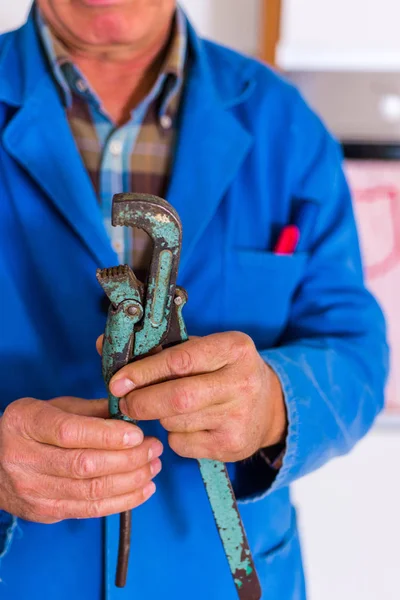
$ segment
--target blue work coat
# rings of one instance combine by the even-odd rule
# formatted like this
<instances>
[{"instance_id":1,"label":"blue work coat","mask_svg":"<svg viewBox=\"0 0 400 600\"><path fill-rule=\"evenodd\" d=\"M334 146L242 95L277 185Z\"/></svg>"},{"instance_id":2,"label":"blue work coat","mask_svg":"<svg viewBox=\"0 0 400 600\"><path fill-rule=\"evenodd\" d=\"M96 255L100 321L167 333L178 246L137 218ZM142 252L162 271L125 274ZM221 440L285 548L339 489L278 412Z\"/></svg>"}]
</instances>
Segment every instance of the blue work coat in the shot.
<instances>
[{"instance_id":1,"label":"blue work coat","mask_svg":"<svg viewBox=\"0 0 400 600\"><path fill-rule=\"evenodd\" d=\"M179 282L190 293L185 315L189 333L199 336L236 329L251 335L265 361L278 373L284 392L289 423L284 463L276 478L267 463L257 459L245 464L229 466L266 600L304 600L305 590L295 512L290 500L289 484L347 450L368 431L382 405L387 359L384 322L380 309L364 287L358 242L349 192L341 168L341 150L294 88L265 66L215 44L201 40L190 27L190 41L193 56L184 95L175 161L167 199L175 206L183 222L183 246ZM118 264L106 233L95 193L71 134L60 97L42 54L31 18L25 26L0 38L0 280L1 284L0 339L0 410L16 399L27 396L43 399L64 395L93 398L106 396L94 342L105 326L102 292L95 278L96 268ZM74 520L48 526L14 519L0 512L1 535L0 600L126 600L236 600L236 594L196 463L176 456L168 447L166 435L158 423L146 423L145 431L160 437L166 445L163 470L157 479L157 494L133 513L133 535L128 588L119 591L114 587L118 519ZM282 228L296 219L301 212L301 240L294 256L273 254L273 247Z\"/></svg>"}]
</instances>

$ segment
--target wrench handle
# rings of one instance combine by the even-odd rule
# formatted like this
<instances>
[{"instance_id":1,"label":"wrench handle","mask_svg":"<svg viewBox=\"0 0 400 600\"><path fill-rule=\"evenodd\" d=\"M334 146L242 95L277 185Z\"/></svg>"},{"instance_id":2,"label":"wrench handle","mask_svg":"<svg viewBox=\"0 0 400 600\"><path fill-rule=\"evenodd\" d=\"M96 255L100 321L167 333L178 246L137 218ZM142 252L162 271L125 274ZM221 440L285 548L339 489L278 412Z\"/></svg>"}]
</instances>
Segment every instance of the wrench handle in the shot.
<instances>
[{"instance_id":1,"label":"wrench handle","mask_svg":"<svg viewBox=\"0 0 400 600\"><path fill-rule=\"evenodd\" d=\"M131 536L131 528L132 518L131 511L127 511L120 514L120 526L119 545L116 578L115 583L117 587L121 588L125 587L127 578L129 557Z\"/></svg>"}]
</instances>

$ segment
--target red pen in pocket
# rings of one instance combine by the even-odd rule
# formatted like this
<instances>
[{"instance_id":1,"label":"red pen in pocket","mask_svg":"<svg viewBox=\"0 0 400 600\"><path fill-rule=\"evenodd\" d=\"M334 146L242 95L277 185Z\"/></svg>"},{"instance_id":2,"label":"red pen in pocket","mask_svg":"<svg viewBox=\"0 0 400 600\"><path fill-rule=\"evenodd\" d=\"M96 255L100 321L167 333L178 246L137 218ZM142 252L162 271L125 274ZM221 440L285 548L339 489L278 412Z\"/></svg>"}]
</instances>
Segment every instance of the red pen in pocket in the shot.
<instances>
[{"instance_id":1,"label":"red pen in pocket","mask_svg":"<svg viewBox=\"0 0 400 600\"><path fill-rule=\"evenodd\" d=\"M278 240L274 249L274 253L278 255L293 255L296 250L300 240L300 230L298 226L294 225L288 225L283 228L281 232Z\"/></svg>"}]
</instances>

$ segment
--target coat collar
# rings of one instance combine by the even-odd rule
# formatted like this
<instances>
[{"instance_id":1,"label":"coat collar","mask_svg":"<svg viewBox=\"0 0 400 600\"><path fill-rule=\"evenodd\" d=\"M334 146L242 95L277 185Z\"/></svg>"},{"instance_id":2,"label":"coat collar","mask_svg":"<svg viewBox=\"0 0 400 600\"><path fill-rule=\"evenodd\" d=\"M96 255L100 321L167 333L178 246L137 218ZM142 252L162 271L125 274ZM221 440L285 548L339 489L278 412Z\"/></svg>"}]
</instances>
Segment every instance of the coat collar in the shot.
<instances>
[{"instance_id":1,"label":"coat collar","mask_svg":"<svg viewBox=\"0 0 400 600\"><path fill-rule=\"evenodd\" d=\"M216 212L219 205L248 153L252 143L252 137L234 115L232 108L244 101L251 92L254 85L253 81L241 73L240 65L236 64L236 76L232 76L232 72L225 74L225 64L215 65L217 54L213 45L200 39L189 24L189 47L192 48L193 56L182 107L181 122L172 178L167 198L176 209L182 221L183 235L181 269L184 269L190 256L198 241ZM243 63L254 64L244 58Z\"/></svg>"},{"instance_id":2,"label":"coat collar","mask_svg":"<svg viewBox=\"0 0 400 600\"><path fill-rule=\"evenodd\" d=\"M6 150L40 187L62 216L86 246L99 265L110 264L116 262L116 256L109 242L103 223L101 214L92 184L78 152L68 124L58 86L55 85L42 50L31 13L27 22L21 29L6 35L0 53L0 102L16 108L14 115L0 135ZM11 188L18 195L18 180Z\"/></svg>"},{"instance_id":3,"label":"coat collar","mask_svg":"<svg viewBox=\"0 0 400 600\"><path fill-rule=\"evenodd\" d=\"M57 89L51 77L42 51L31 14L27 22L21 29L0 38L0 101L17 109L3 133L3 143L7 150L38 184L86 245L101 266L112 264L116 259L107 238L94 192L74 143ZM182 254L182 268L217 209L219 204L251 147L252 137L234 115L231 109L246 99L255 85L252 76L251 61L237 59L229 64L227 73L222 63L219 70L214 63L217 55L210 44L200 40L189 23L189 41L192 57L184 94L178 143L170 186L167 197L176 208L182 220L184 235Z\"/></svg>"},{"instance_id":4,"label":"coat collar","mask_svg":"<svg viewBox=\"0 0 400 600\"><path fill-rule=\"evenodd\" d=\"M47 75L48 69L34 23L33 9L27 21L20 29L0 36L0 102L13 106L22 106L29 101L35 93L41 78Z\"/></svg>"}]
</instances>

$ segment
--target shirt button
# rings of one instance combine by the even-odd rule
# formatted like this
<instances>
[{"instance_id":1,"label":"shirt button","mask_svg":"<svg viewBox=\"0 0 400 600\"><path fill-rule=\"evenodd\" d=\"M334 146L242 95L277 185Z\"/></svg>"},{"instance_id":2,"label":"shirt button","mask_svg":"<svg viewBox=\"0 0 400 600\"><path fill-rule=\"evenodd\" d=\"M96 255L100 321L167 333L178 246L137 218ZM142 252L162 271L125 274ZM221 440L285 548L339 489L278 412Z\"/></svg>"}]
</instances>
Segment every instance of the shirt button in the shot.
<instances>
[{"instance_id":1,"label":"shirt button","mask_svg":"<svg viewBox=\"0 0 400 600\"><path fill-rule=\"evenodd\" d=\"M78 79L76 82L76 87L79 92L83 93L87 91L88 89L87 83L82 79Z\"/></svg>"},{"instance_id":2,"label":"shirt button","mask_svg":"<svg viewBox=\"0 0 400 600\"><path fill-rule=\"evenodd\" d=\"M122 142L118 140L115 140L111 142L110 147L110 151L113 156L120 156L122 152L123 147Z\"/></svg>"},{"instance_id":3,"label":"shirt button","mask_svg":"<svg viewBox=\"0 0 400 600\"><path fill-rule=\"evenodd\" d=\"M166 130L169 130L172 126L172 118L168 115L162 115L160 119L160 123L162 128Z\"/></svg>"}]
</instances>

